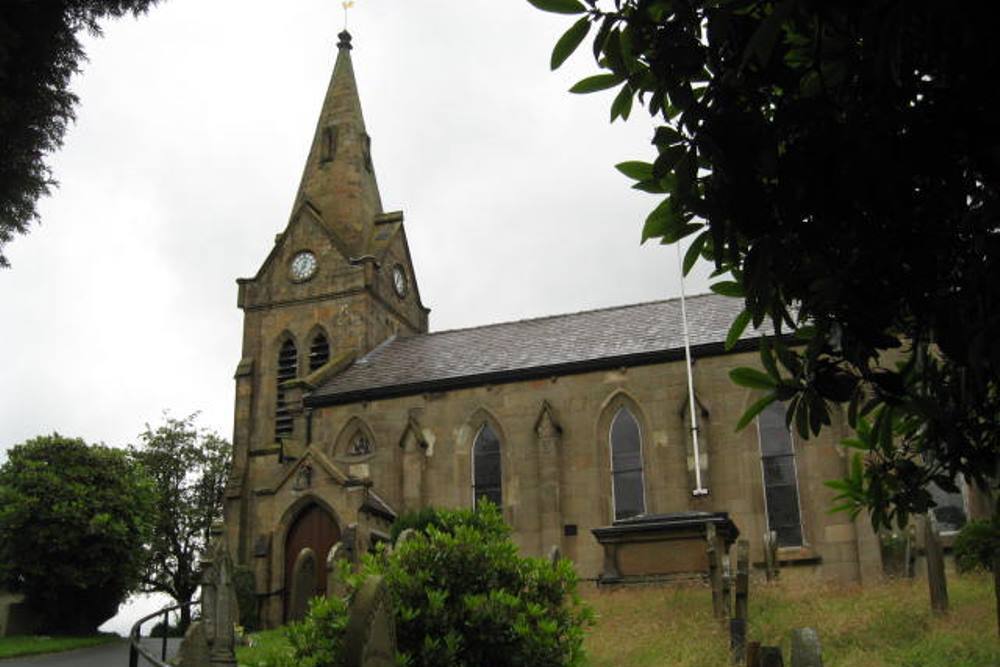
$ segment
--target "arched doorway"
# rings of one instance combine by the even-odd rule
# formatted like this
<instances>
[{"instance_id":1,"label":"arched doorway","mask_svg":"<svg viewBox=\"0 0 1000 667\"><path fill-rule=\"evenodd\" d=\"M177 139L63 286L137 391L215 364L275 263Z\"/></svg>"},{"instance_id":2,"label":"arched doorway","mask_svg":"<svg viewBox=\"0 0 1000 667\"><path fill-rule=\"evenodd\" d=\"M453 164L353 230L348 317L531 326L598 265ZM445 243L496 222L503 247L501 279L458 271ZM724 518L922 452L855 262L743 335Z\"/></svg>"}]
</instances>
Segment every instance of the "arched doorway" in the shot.
<instances>
[{"instance_id":1,"label":"arched doorway","mask_svg":"<svg viewBox=\"0 0 1000 667\"><path fill-rule=\"evenodd\" d=\"M318 504L312 503L302 509L289 528L285 541L284 621L300 620L307 601L312 597L326 595L326 576L325 559L332 546L340 540L341 533L336 521L332 515ZM305 563L299 558L305 550L311 550L310 557L315 561L310 565Z\"/></svg>"}]
</instances>

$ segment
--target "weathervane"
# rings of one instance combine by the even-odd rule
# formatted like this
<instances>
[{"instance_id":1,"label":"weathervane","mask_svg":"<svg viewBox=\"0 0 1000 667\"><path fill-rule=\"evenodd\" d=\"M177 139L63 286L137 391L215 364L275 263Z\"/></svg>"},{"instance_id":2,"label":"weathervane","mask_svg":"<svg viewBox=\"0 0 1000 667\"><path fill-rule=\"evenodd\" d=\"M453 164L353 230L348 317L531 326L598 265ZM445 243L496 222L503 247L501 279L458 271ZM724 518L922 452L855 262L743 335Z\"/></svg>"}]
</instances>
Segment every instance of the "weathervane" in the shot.
<instances>
[{"instance_id":1,"label":"weathervane","mask_svg":"<svg viewBox=\"0 0 1000 667\"><path fill-rule=\"evenodd\" d=\"M341 3L344 10L344 30L346 31L348 27L348 10L353 7L355 3L354 0L346 0Z\"/></svg>"}]
</instances>

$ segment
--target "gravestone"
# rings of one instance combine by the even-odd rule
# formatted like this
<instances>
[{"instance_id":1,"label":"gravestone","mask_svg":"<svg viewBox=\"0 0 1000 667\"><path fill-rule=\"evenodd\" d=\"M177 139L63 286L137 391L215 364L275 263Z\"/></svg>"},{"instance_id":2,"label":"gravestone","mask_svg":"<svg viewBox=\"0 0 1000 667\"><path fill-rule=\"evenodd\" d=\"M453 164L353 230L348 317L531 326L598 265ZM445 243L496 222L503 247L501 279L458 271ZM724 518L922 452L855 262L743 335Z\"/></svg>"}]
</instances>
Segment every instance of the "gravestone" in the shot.
<instances>
[{"instance_id":1,"label":"gravestone","mask_svg":"<svg viewBox=\"0 0 1000 667\"><path fill-rule=\"evenodd\" d=\"M552 565L556 565L562 557L560 547L553 545L549 551L548 556L548 560Z\"/></svg>"},{"instance_id":2,"label":"gravestone","mask_svg":"<svg viewBox=\"0 0 1000 667\"><path fill-rule=\"evenodd\" d=\"M394 617L388 590L382 578L378 576L369 576L355 594L351 603L348 620L344 635L344 645L345 667L396 667L396 643Z\"/></svg>"},{"instance_id":3,"label":"gravestone","mask_svg":"<svg viewBox=\"0 0 1000 667\"><path fill-rule=\"evenodd\" d=\"M326 593L327 597L345 597L348 593L347 585L341 574L341 563L345 562L349 562L347 554L343 544L338 542L329 551L326 562L327 582Z\"/></svg>"},{"instance_id":4,"label":"gravestone","mask_svg":"<svg viewBox=\"0 0 1000 667\"><path fill-rule=\"evenodd\" d=\"M737 559L734 598L734 617L730 623L730 645L732 663L742 665L746 662L746 640L748 617L749 558L749 543L745 540L740 540L737 544Z\"/></svg>"},{"instance_id":5,"label":"gravestone","mask_svg":"<svg viewBox=\"0 0 1000 667\"><path fill-rule=\"evenodd\" d=\"M710 523L706 527L706 545L709 567L709 581L712 593L713 611L716 618L724 618L728 617L726 602L724 596L724 575L722 563L721 545L714 525Z\"/></svg>"},{"instance_id":6,"label":"gravestone","mask_svg":"<svg viewBox=\"0 0 1000 667\"><path fill-rule=\"evenodd\" d=\"M300 550L293 567L289 597L288 619L296 621L304 619L308 611L310 600L318 595L317 586L318 571L316 553L309 547Z\"/></svg>"},{"instance_id":7,"label":"gravestone","mask_svg":"<svg viewBox=\"0 0 1000 667\"><path fill-rule=\"evenodd\" d=\"M772 581L778 577L777 559L777 535L775 531L768 531L764 533L764 539L763 543L764 549L765 573L767 581Z\"/></svg>"},{"instance_id":8,"label":"gravestone","mask_svg":"<svg viewBox=\"0 0 1000 667\"><path fill-rule=\"evenodd\" d=\"M233 577L234 567L221 525L217 523L212 528L213 540L207 552L201 559L201 619L190 626L179 649L178 660L179 667L236 667L235 650L235 625L240 617Z\"/></svg>"},{"instance_id":9,"label":"gravestone","mask_svg":"<svg viewBox=\"0 0 1000 667\"><path fill-rule=\"evenodd\" d=\"M818 635L815 629L809 628L800 628L793 630L791 640L791 667L823 667L822 653Z\"/></svg>"},{"instance_id":10,"label":"gravestone","mask_svg":"<svg viewBox=\"0 0 1000 667\"><path fill-rule=\"evenodd\" d=\"M400 532L396 540L395 544L396 548L397 548L408 541L418 536L420 534L416 530L411 528L407 528Z\"/></svg>"},{"instance_id":11,"label":"gravestone","mask_svg":"<svg viewBox=\"0 0 1000 667\"><path fill-rule=\"evenodd\" d=\"M949 603L945 570L943 549L933 512L929 512L925 518L925 550L928 580L932 611L937 614L943 614L948 611Z\"/></svg>"}]
</instances>

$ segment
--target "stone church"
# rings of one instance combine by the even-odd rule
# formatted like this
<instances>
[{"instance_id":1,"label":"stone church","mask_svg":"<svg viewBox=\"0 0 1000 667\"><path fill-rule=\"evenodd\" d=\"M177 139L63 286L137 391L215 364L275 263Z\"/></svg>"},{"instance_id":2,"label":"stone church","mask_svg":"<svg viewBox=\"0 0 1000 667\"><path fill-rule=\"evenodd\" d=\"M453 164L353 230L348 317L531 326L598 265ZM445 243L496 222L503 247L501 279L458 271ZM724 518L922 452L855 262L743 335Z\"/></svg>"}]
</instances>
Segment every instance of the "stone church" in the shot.
<instances>
[{"instance_id":1,"label":"stone church","mask_svg":"<svg viewBox=\"0 0 1000 667\"><path fill-rule=\"evenodd\" d=\"M557 545L584 578L608 582L665 578L701 570L706 526L713 523L725 540L749 538L753 562L763 560L763 534L775 531L780 562L823 580L859 582L881 575L880 543L865 519L827 513L833 494L822 482L842 476L849 459L837 444L848 432L842 419L810 443L800 443L786 430L781 407L764 413L756 425L735 433L734 426L756 395L729 382L728 370L757 363L754 333L748 333L733 351L724 351L725 334L742 304L713 294L687 299L696 410L690 410L680 301L670 300L432 333L407 244L403 213L383 211L351 58L351 37L345 31L289 220L254 277L238 280L238 304L245 314L242 353L237 369L233 473L226 493L225 520L235 559L252 570L264 625L276 625L302 614L302 601L293 599L293 581L318 594L326 590L325 559L333 544L364 551L385 538L396 515L426 506L472 507L484 497L499 505L523 554L541 556ZM697 421L698 447L692 439L691 412Z\"/></svg>"}]
</instances>

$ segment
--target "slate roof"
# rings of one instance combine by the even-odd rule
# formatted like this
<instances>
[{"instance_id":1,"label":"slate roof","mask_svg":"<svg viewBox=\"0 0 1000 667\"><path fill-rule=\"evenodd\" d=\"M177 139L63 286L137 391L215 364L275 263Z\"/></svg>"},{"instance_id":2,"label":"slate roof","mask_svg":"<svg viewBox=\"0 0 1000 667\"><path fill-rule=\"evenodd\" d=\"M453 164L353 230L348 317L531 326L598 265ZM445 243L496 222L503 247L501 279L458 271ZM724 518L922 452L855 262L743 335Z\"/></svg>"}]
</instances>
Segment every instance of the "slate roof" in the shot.
<instances>
[{"instance_id":1,"label":"slate roof","mask_svg":"<svg viewBox=\"0 0 1000 667\"><path fill-rule=\"evenodd\" d=\"M680 299L666 300L389 339L319 388L305 401L310 405L328 405L542 377L593 370L654 363L683 357L683 332ZM721 354L728 329L744 305L740 300L711 294L689 297L686 302L692 350L704 354ZM745 350L761 334L748 327L738 347Z\"/></svg>"}]
</instances>

